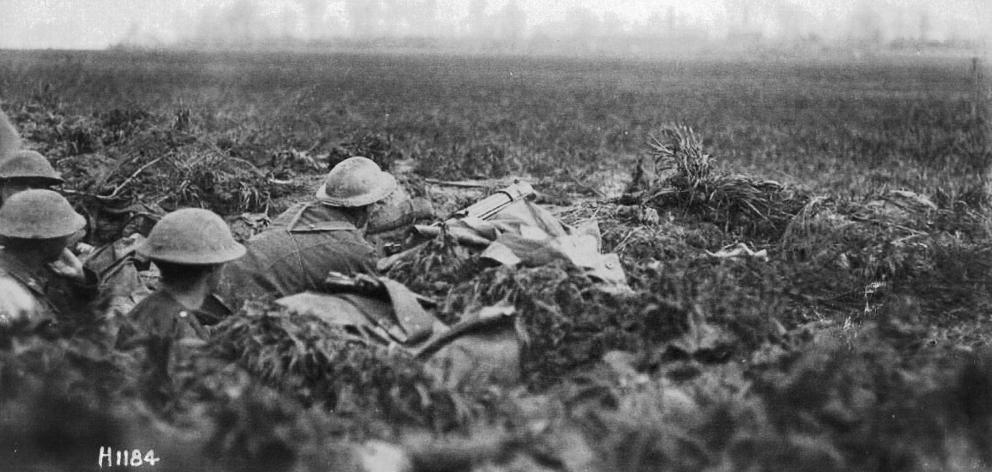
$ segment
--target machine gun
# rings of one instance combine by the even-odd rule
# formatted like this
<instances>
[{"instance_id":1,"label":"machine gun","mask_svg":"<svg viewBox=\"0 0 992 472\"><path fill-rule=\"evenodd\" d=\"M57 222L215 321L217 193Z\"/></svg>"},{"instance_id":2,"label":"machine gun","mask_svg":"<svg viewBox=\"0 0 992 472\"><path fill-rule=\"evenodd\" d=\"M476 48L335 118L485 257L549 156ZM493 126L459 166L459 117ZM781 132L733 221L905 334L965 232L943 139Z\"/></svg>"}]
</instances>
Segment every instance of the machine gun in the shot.
<instances>
[{"instance_id":1,"label":"machine gun","mask_svg":"<svg viewBox=\"0 0 992 472\"><path fill-rule=\"evenodd\" d=\"M512 204L536 194L535 190L529 183L517 180L512 184L499 190L469 206L454 212L444 221L428 225L414 225L413 229L414 233L420 240L413 244L415 246L381 259L377 265L378 270L384 271L419 249L420 244L438 236L444 226L450 227L457 224L459 220L468 219L488 220ZM488 245L490 241L469 231L465 231L456 235L457 239L464 243L482 246Z\"/></svg>"},{"instance_id":2,"label":"machine gun","mask_svg":"<svg viewBox=\"0 0 992 472\"><path fill-rule=\"evenodd\" d=\"M454 225L460 220L471 219L488 220L515 202L525 199L536 193L532 186L528 183L517 180L513 184L498 190L494 193L465 208L455 211L442 223L437 223L430 225L415 225L414 230L421 236L432 238L440 234L442 225L450 227ZM465 234L458 237L466 243L481 245L487 245L490 241L480 237Z\"/></svg>"}]
</instances>

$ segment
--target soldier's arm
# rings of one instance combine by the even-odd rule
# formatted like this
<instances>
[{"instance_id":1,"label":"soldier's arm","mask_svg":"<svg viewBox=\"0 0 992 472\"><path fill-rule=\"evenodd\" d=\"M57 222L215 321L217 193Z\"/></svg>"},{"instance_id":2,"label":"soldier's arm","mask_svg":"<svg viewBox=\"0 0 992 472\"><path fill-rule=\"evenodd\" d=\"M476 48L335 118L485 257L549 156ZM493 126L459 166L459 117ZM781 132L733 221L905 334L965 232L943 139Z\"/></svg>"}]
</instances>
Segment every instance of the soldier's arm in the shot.
<instances>
[{"instance_id":1,"label":"soldier's arm","mask_svg":"<svg viewBox=\"0 0 992 472\"><path fill-rule=\"evenodd\" d=\"M69 281L74 297L81 300L88 301L95 300L98 295L99 287L99 278L96 273L92 270L83 266L82 262L69 250L65 249L61 257L50 265L53 272Z\"/></svg>"}]
</instances>

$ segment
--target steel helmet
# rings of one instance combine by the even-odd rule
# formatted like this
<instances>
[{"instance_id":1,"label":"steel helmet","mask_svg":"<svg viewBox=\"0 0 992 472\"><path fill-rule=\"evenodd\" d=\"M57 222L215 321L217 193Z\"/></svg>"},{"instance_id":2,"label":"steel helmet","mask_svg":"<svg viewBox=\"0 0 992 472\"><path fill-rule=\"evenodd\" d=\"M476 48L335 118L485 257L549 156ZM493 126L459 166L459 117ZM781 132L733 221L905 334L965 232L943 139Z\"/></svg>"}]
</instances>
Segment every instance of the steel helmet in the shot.
<instances>
[{"instance_id":1,"label":"steel helmet","mask_svg":"<svg viewBox=\"0 0 992 472\"><path fill-rule=\"evenodd\" d=\"M68 201L61 195L51 190L43 189L31 189L12 195L0 208L0 236L23 239L44 239L57 238L72 235L86 226L86 219L74 210Z\"/></svg>"},{"instance_id":2,"label":"steel helmet","mask_svg":"<svg viewBox=\"0 0 992 472\"><path fill-rule=\"evenodd\" d=\"M59 184L63 183L63 179L59 173L55 171L47 159L38 152L30 150L21 150L14 153L8 158L0 161L0 179L9 179L18 178L46 180L50 180L54 184Z\"/></svg>"},{"instance_id":3,"label":"steel helmet","mask_svg":"<svg viewBox=\"0 0 992 472\"><path fill-rule=\"evenodd\" d=\"M174 211L164 216L153 227L144 243L136 249L139 254L153 260L191 265L210 265L228 262L239 258L245 254L246 250L244 246L235 241L228 226L220 216L208 210L195 208L187 208Z\"/></svg>"},{"instance_id":4,"label":"steel helmet","mask_svg":"<svg viewBox=\"0 0 992 472\"><path fill-rule=\"evenodd\" d=\"M347 159L337 164L327 175L323 184L316 193L317 200L329 206L342 207L359 207L369 205L385 198L396 188L396 181L394 177L380 168L374 161L365 157L356 156Z\"/></svg>"}]
</instances>

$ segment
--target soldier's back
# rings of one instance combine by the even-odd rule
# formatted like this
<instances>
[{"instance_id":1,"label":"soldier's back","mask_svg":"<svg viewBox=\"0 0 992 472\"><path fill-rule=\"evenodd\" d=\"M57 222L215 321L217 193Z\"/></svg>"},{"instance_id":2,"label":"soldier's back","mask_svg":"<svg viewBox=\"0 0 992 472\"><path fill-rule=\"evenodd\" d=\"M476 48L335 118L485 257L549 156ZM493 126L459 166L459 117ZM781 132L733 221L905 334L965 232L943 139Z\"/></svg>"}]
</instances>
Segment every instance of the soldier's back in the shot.
<instances>
[{"instance_id":1,"label":"soldier's back","mask_svg":"<svg viewBox=\"0 0 992 472\"><path fill-rule=\"evenodd\" d=\"M285 296L318 288L330 271L348 274L366 273L373 274L377 256L374 247L366 241L356 226L340 211L314 203L295 206L275 219L274 226L250 239L246 245L248 250L244 257L225 266L221 292L222 298L236 305L249 298L272 296Z\"/></svg>"}]
</instances>

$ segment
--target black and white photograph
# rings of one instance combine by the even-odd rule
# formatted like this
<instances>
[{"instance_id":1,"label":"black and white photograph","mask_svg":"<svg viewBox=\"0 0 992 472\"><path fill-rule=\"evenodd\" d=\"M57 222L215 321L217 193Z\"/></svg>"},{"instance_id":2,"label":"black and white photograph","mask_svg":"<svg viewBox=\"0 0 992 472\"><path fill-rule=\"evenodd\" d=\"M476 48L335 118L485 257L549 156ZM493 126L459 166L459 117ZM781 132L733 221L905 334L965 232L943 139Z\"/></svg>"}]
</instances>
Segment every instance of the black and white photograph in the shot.
<instances>
[{"instance_id":1,"label":"black and white photograph","mask_svg":"<svg viewBox=\"0 0 992 472\"><path fill-rule=\"evenodd\" d=\"M654 472L806 471L973 472L992 470L992 8L988 0L35 0L0 0L0 471L22 472Z\"/></svg>"}]
</instances>

